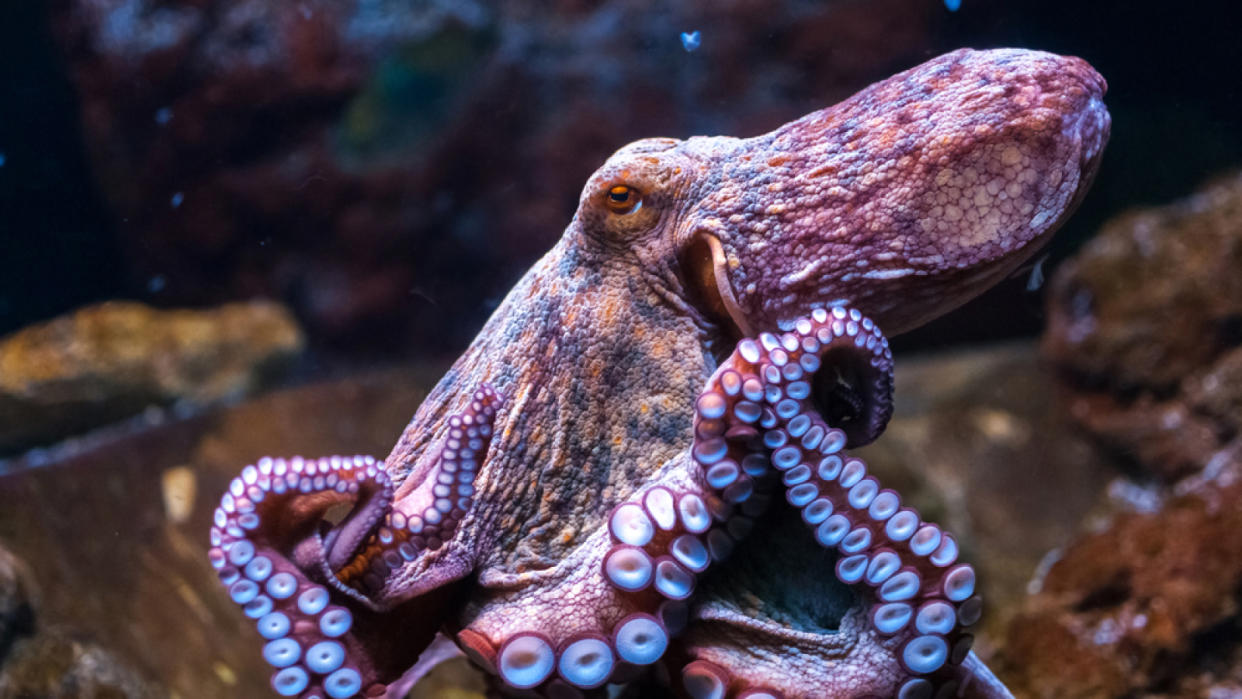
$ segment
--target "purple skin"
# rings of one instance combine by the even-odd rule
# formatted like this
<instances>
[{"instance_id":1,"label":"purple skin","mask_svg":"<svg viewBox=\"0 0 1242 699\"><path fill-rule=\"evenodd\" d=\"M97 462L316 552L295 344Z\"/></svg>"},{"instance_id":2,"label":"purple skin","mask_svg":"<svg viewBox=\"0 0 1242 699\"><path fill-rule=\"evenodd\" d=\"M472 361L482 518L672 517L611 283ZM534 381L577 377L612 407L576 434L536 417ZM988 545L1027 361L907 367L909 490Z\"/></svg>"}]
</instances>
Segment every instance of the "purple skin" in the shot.
<instances>
[{"instance_id":1,"label":"purple skin","mask_svg":"<svg viewBox=\"0 0 1242 699\"><path fill-rule=\"evenodd\" d=\"M625 679L665 656L682 691L693 697L743 696L763 690L798 696L926 696L959 682L984 697L1008 694L969 652L968 626L979 614L972 569L957 562L951 537L917 517L840 450L876 439L890 416L891 360L883 335L913 328L979 294L1034 253L1073 209L1094 175L1109 129L1102 78L1080 59L1021 50L961 50L876 84L850 99L754 138L647 139L618 150L585 185L577 213L558 244L528 272L425 401L384 463L266 461L243 472L222 501L212 533L212 560L233 597L259 624L277 693L292 696L379 696L410 667L438 631L445 631L506 690L570 696ZM748 566L725 566L697 591L699 575L757 526L759 545L738 550ZM342 502L355 507L335 528L322 518ZM818 571L815 590L798 588L799 570ZM792 505L756 519L778 497ZM796 669L779 649L802 648Z\"/></svg>"}]
</instances>

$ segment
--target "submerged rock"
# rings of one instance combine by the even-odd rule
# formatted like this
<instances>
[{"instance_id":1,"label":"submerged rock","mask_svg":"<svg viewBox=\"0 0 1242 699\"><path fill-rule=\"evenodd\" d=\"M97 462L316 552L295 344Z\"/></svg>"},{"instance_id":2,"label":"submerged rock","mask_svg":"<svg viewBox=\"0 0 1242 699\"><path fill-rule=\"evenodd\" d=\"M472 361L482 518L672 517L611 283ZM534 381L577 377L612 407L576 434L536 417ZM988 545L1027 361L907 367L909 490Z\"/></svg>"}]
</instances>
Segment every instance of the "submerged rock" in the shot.
<instances>
[{"instance_id":1,"label":"submerged rock","mask_svg":"<svg viewBox=\"0 0 1242 699\"><path fill-rule=\"evenodd\" d=\"M1038 697L1242 697L1242 405L1242 175L1235 174L1173 205L1119 216L1058 273L1052 284L1049 326L1041 348L1054 365L1072 418L1112 453L1119 471L1130 475L1112 483L1106 516L1087 519L1088 533L1055 554L1006 635L1000 671L1011 680L1016 695Z\"/></svg>"},{"instance_id":2,"label":"submerged rock","mask_svg":"<svg viewBox=\"0 0 1242 699\"><path fill-rule=\"evenodd\" d=\"M62 438L139 412L148 406L185 402L192 405L205 405L252 393L288 364L303 349L303 335L284 307L266 302L231 304L209 311L159 311L138 303L114 302L81 309L75 313L21 330L0 340L0 453Z\"/></svg>"},{"instance_id":3,"label":"submerged rock","mask_svg":"<svg viewBox=\"0 0 1242 699\"><path fill-rule=\"evenodd\" d=\"M1051 285L1048 328L1042 344L1045 355L1057 366L1070 397L1070 411L1087 429L1138 467L1168 483L1198 470L1242 427L1242 284L1242 173L1222 179L1184 200L1163 207L1126 214L1112 220L1075 258L1060 268Z\"/></svg>"},{"instance_id":4,"label":"submerged rock","mask_svg":"<svg viewBox=\"0 0 1242 699\"><path fill-rule=\"evenodd\" d=\"M36 602L34 598L35 587L28 566L20 559L0 545L0 666L4 663L14 643L20 638L33 633Z\"/></svg>"},{"instance_id":5,"label":"submerged rock","mask_svg":"<svg viewBox=\"0 0 1242 699\"><path fill-rule=\"evenodd\" d=\"M44 698L49 699L76 699L80 697L114 697L118 699L141 699L159 696L134 669L99 645L65 627L44 627L37 624L36 613L38 586L28 564L0 544L0 699Z\"/></svg>"},{"instance_id":6,"label":"submerged rock","mask_svg":"<svg viewBox=\"0 0 1242 699\"><path fill-rule=\"evenodd\" d=\"M1040 591L1011 625L1005 641L1005 669L1020 697L1112 697L1155 694L1184 697L1207 697L1213 688L1237 690L1242 676L1242 620L1239 616L1242 570L1242 447L1240 443L1216 454L1209 473L1188 480L1150 512L1126 512L1116 515L1101 530L1086 535L1063 551L1041 580Z\"/></svg>"},{"instance_id":7,"label":"submerged rock","mask_svg":"<svg viewBox=\"0 0 1242 699\"><path fill-rule=\"evenodd\" d=\"M241 466L267 454L386 453L437 374L440 369L387 372L275 392L253 400L90 442L76 452L52 449L35 465L20 457L0 479L0 543L28 564L39 600L35 637L18 639L9 661L0 665L0 697L93 696L139 697L151 687L157 696L204 697L270 697L270 668L261 659L262 642L251 621L239 615L206 559L211 516L222 492ZM123 693L56 694L70 682L89 677L88 668L100 668L97 686L131 687ZM8 586L0 571L0 605ZM103 667L132 668L130 673L103 671ZM108 686L101 678L120 678Z\"/></svg>"},{"instance_id":8,"label":"submerged rock","mask_svg":"<svg viewBox=\"0 0 1242 699\"><path fill-rule=\"evenodd\" d=\"M17 646L9 659L0 669L0 699L22 699L33 697L44 699L155 699L163 695L152 687L136 672L106 648L58 629L47 631Z\"/></svg>"}]
</instances>

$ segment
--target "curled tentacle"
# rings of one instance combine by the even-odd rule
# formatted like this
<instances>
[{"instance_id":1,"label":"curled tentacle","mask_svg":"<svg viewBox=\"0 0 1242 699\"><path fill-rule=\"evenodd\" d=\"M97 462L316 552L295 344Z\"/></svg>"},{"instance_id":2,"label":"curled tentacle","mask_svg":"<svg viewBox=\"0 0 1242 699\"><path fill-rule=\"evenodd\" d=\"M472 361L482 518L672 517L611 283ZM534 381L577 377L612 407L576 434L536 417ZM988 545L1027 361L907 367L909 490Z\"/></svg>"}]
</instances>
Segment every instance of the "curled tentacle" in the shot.
<instances>
[{"instance_id":1,"label":"curled tentacle","mask_svg":"<svg viewBox=\"0 0 1242 699\"><path fill-rule=\"evenodd\" d=\"M715 560L727 555L740 535L735 509L702 485L698 465L685 451L653 482L613 509L602 527L543 582L541 595L500 596L484 606L471 626L458 633L457 641L476 664L495 675L507 690L529 690L540 696L570 696L599 688L606 683L623 683L662 658L672 638L684 628L689 614L688 598L693 594L699 576Z\"/></svg>"},{"instance_id":2,"label":"curled tentacle","mask_svg":"<svg viewBox=\"0 0 1242 699\"><path fill-rule=\"evenodd\" d=\"M750 529L753 517L761 513L776 483L771 478L745 492L710 485L696 454L688 447L653 474L650 481L613 509L588 539L554 567L538 573L537 594L525 585L511 587L503 581L480 581L496 591L471 614L472 622L456 636L459 644L474 662L497 677L507 691L528 691L538 696L574 696L576 692L591 692L606 683L624 683L661 659L673 638L687 625L690 600L703 573L715 562L725 558ZM747 467L760 466L765 474L771 470L759 444Z\"/></svg>"},{"instance_id":3,"label":"curled tentacle","mask_svg":"<svg viewBox=\"0 0 1242 699\"><path fill-rule=\"evenodd\" d=\"M452 538L459 524L474 505L474 481L491 440L493 422L503 398L489 386L484 386L475 393L467 409L448 420L448 429L438 454L436 467L420 487L423 497L413 497L385 511L382 523L373 523L368 532L373 534L363 544L352 549L353 556L332 569L341 582L367 595L379 593L392 572L417 559L424 551L436 551Z\"/></svg>"},{"instance_id":4,"label":"curled tentacle","mask_svg":"<svg viewBox=\"0 0 1242 699\"><path fill-rule=\"evenodd\" d=\"M689 614L688 602L700 577L712 563L726 559L772 499L773 480L761 478L771 472L761 444L755 444L740 464L719 464L716 455L693 449L690 458L683 455L671 473L614 508L607 519L605 549L598 562L599 575L610 590L594 603L605 608L613 605L629 611L597 630L560 633L552 620L543 629L514 632L495 645L479 633L465 629L457 639L479 665L496 673L508 687L519 689L538 687L543 695L558 696L558 692L595 689L606 682L622 682L637 669L660 661L671 639L684 628ZM701 423L696 434L705 441L724 433L718 423ZM570 596L583 591L580 584L565 585ZM703 467L704 461L719 465L714 471Z\"/></svg>"},{"instance_id":5,"label":"curled tentacle","mask_svg":"<svg viewBox=\"0 0 1242 699\"><path fill-rule=\"evenodd\" d=\"M374 603L371 598L391 573L447 539L471 504L473 474L486 447L500 397L487 386L477 392L469 409L451 419L435 478L452 477L451 497L436 497L431 506L435 523L415 528L414 520L393 508L394 488L382 464L371 457L263 458L233 479L214 514L209 559L234 602L241 606L264 640L263 657L273 667L272 688L281 696L332 698L383 695L387 683L394 680L417 659L418 653L431 639L446 613L445 598L453 593L446 585L395 607ZM325 532L325 514L342 503L353 507L343 520Z\"/></svg>"},{"instance_id":6,"label":"curled tentacle","mask_svg":"<svg viewBox=\"0 0 1242 699\"><path fill-rule=\"evenodd\" d=\"M866 590L871 600L870 625L879 635L903 639L895 653L909 678L901 687L912 696L953 681L947 668L966 660L973 638L964 629L978 621L981 610L972 566L959 562L956 539L936 525L922 520L914 509L902 506L900 497L867 473L865 462L842 451L849 444L864 443L879 435L891 414L892 362L887 341L876 326L856 310L837 307L797 321L791 332L741 341L733 355L719 368L697 405L695 452L709 472L732 473L728 452L753 449L757 440L769 451L771 465L780 475L787 501L797 509L819 545L838 554L834 570L839 581ZM816 389L820 376L832 376L843 361L848 363L861 388L861 411L851 432L828 424L817 404L832 394ZM695 687L712 685L713 672L698 667L689 675ZM703 424L711 425L711 435L699 434Z\"/></svg>"},{"instance_id":7,"label":"curled tentacle","mask_svg":"<svg viewBox=\"0 0 1242 699\"><path fill-rule=\"evenodd\" d=\"M273 667L272 688L281 696L351 697L381 687L379 673L354 631L354 612L343 604L325 567L315 563L328 561L317 532L323 515L330 507L345 502L362 502L342 523L338 537L359 537L360 522L377 519L391 503L392 487L381 467L373 458L357 456L314 459L263 459L234 478L214 515L209 558L230 596L254 622L264 640L263 657Z\"/></svg>"}]
</instances>

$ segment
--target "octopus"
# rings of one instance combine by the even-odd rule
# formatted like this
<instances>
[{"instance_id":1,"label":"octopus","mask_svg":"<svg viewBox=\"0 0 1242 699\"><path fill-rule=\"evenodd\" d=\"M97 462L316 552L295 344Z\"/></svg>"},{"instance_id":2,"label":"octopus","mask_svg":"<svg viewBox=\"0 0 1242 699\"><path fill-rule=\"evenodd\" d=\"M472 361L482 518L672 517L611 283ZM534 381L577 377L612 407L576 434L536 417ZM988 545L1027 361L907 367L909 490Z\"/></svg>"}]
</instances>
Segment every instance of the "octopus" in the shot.
<instances>
[{"instance_id":1,"label":"octopus","mask_svg":"<svg viewBox=\"0 0 1242 699\"><path fill-rule=\"evenodd\" d=\"M880 437L892 413L892 358L888 338L953 309L1010 274L1044 244L1075 208L1095 174L1110 127L1103 80L1084 60L1025 50L956 50L760 136L643 139L619 149L585 184L576 213L557 244L528 271L424 401L387 457L265 458L240 470L215 510L209 559L232 600L255 625L276 695L321 698L398 695L446 638L488 673L498 695L553 697L603 696L610 687L653 676L693 699L829 697L1005 697L1010 693L970 649L982 608L973 567L962 560L957 539L886 488L850 450Z\"/></svg>"}]
</instances>

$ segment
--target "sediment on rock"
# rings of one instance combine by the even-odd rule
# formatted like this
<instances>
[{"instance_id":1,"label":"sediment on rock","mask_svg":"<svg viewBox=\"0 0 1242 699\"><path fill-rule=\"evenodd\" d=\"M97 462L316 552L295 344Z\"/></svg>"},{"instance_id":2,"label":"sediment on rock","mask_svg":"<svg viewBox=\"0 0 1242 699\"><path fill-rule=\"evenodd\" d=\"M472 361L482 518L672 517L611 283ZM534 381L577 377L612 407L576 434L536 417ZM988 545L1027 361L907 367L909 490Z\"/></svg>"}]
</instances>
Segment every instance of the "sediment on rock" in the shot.
<instances>
[{"instance_id":1,"label":"sediment on rock","mask_svg":"<svg viewBox=\"0 0 1242 699\"><path fill-rule=\"evenodd\" d=\"M141 412L144 408L181 402L194 407L247 396L271 382L303 350L303 332L285 308L270 302L235 303L212 310L158 310L133 302L113 302L88 307L66 316L23 329L0 340L0 454L36 444L48 443Z\"/></svg>"}]
</instances>

